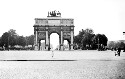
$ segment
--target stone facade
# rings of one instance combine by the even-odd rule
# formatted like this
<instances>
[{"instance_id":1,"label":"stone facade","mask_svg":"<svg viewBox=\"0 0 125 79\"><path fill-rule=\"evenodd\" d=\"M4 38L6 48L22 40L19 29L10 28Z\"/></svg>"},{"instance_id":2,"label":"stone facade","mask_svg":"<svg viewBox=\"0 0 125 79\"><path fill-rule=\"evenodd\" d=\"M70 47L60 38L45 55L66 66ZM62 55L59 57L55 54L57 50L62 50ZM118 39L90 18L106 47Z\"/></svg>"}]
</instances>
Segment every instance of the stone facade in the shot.
<instances>
[{"instance_id":1,"label":"stone facade","mask_svg":"<svg viewBox=\"0 0 125 79\"><path fill-rule=\"evenodd\" d=\"M74 46L73 42L74 36L74 19L69 18L53 17L48 17L46 18L35 18L35 23L33 27L34 27L34 36L35 34L34 44L35 50L40 50L40 40L45 40L45 49L47 50L51 50L49 49L50 47L50 35L53 33L57 33L59 36L59 50L63 50L64 49L63 46L64 40L67 40L69 44L70 50L73 50L73 46Z\"/></svg>"}]
</instances>

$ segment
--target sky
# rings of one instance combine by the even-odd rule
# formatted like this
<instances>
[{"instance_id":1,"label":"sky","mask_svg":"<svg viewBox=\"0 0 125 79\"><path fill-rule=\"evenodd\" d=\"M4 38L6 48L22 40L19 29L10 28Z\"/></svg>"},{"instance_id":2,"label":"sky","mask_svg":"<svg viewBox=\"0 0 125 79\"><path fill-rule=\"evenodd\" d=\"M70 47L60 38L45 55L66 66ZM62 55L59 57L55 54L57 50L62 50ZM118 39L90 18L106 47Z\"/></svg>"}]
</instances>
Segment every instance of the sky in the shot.
<instances>
[{"instance_id":1,"label":"sky","mask_svg":"<svg viewBox=\"0 0 125 79\"><path fill-rule=\"evenodd\" d=\"M73 18L74 20L75 29L74 30L74 34L77 35L81 29L92 28L95 34L101 33L99 34L105 34L108 38L109 41L122 40L124 40L125 39L125 35L123 35L123 30L125 33L125 0L0 0L0 36L5 32L6 32L10 29L15 29L17 33L17 34L25 36L30 36L28 35L34 34L34 30L33 26L35 23L35 18L46 18L49 10L50 11L56 10L61 12L61 17L64 18Z\"/></svg>"}]
</instances>

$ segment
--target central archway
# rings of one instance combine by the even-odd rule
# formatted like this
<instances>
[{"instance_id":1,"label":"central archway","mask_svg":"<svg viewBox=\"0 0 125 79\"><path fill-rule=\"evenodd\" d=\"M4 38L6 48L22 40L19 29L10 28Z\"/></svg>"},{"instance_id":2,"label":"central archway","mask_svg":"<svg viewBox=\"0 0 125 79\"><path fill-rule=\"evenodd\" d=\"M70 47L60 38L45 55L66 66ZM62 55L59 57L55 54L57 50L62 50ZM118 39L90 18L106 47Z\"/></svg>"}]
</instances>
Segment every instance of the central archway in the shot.
<instances>
[{"instance_id":1,"label":"central archway","mask_svg":"<svg viewBox=\"0 0 125 79\"><path fill-rule=\"evenodd\" d=\"M70 50L70 47L69 49L70 46L70 42L69 44L68 40L64 40L64 50Z\"/></svg>"},{"instance_id":2,"label":"central archway","mask_svg":"<svg viewBox=\"0 0 125 79\"><path fill-rule=\"evenodd\" d=\"M51 44L53 48L49 49L52 50L59 50L59 35L56 33L51 33L50 38L50 46Z\"/></svg>"},{"instance_id":3,"label":"central archway","mask_svg":"<svg viewBox=\"0 0 125 79\"><path fill-rule=\"evenodd\" d=\"M39 47L39 48L41 51L45 50L45 40L40 40Z\"/></svg>"}]
</instances>

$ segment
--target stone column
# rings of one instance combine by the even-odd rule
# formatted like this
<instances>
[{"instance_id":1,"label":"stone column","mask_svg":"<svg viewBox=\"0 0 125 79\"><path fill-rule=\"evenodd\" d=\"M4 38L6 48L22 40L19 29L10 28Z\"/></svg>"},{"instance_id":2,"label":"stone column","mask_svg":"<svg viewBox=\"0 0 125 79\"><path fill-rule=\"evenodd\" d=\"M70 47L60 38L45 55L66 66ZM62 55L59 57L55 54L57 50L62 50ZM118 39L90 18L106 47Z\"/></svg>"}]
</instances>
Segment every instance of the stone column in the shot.
<instances>
[{"instance_id":1,"label":"stone column","mask_svg":"<svg viewBox=\"0 0 125 79\"><path fill-rule=\"evenodd\" d=\"M39 32L35 31L35 50L38 50L38 33Z\"/></svg>"},{"instance_id":2,"label":"stone column","mask_svg":"<svg viewBox=\"0 0 125 79\"><path fill-rule=\"evenodd\" d=\"M45 47L46 45L46 50L48 50L49 46L49 42L48 35L48 31L46 31L46 42Z\"/></svg>"},{"instance_id":3,"label":"stone column","mask_svg":"<svg viewBox=\"0 0 125 79\"><path fill-rule=\"evenodd\" d=\"M63 50L63 31L61 31L61 39L60 50Z\"/></svg>"},{"instance_id":4,"label":"stone column","mask_svg":"<svg viewBox=\"0 0 125 79\"><path fill-rule=\"evenodd\" d=\"M73 38L74 34L73 36L73 31L71 31L71 49L69 50L74 50L73 47Z\"/></svg>"},{"instance_id":5,"label":"stone column","mask_svg":"<svg viewBox=\"0 0 125 79\"><path fill-rule=\"evenodd\" d=\"M71 48L70 43L70 42L68 40L68 47L70 51L70 46Z\"/></svg>"},{"instance_id":6,"label":"stone column","mask_svg":"<svg viewBox=\"0 0 125 79\"><path fill-rule=\"evenodd\" d=\"M37 50L41 50L41 44L39 39L38 44L39 49Z\"/></svg>"},{"instance_id":7,"label":"stone column","mask_svg":"<svg viewBox=\"0 0 125 79\"><path fill-rule=\"evenodd\" d=\"M50 44L50 36L48 36L48 48L49 52L51 50L50 47L51 49Z\"/></svg>"},{"instance_id":8,"label":"stone column","mask_svg":"<svg viewBox=\"0 0 125 79\"><path fill-rule=\"evenodd\" d=\"M59 45L58 50L61 50L61 34L59 37Z\"/></svg>"}]
</instances>

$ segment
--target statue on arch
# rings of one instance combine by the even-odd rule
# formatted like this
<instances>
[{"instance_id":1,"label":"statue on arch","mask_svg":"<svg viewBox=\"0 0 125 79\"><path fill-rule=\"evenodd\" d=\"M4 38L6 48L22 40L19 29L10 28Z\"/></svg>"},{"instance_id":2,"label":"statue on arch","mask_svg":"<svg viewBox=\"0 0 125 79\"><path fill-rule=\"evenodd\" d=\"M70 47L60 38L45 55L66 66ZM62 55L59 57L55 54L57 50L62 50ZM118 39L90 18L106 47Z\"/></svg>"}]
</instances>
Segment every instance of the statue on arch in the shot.
<instances>
[{"instance_id":1,"label":"statue on arch","mask_svg":"<svg viewBox=\"0 0 125 79\"><path fill-rule=\"evenodd\" d=\"M48 12L48 17L61 17L61 14L58 10L58 13L55 9L54 11Z\"/></svg>"},{"instance_id":2,"label":"statue on arch","mask_svg":"<svg viewBox=\"0 0 125 79\"><path fill-rule=\"evenodd\" d=\"M61 16L61 14L58 10L57 15L60 16Z\"/></svg>"}]
</instances>

